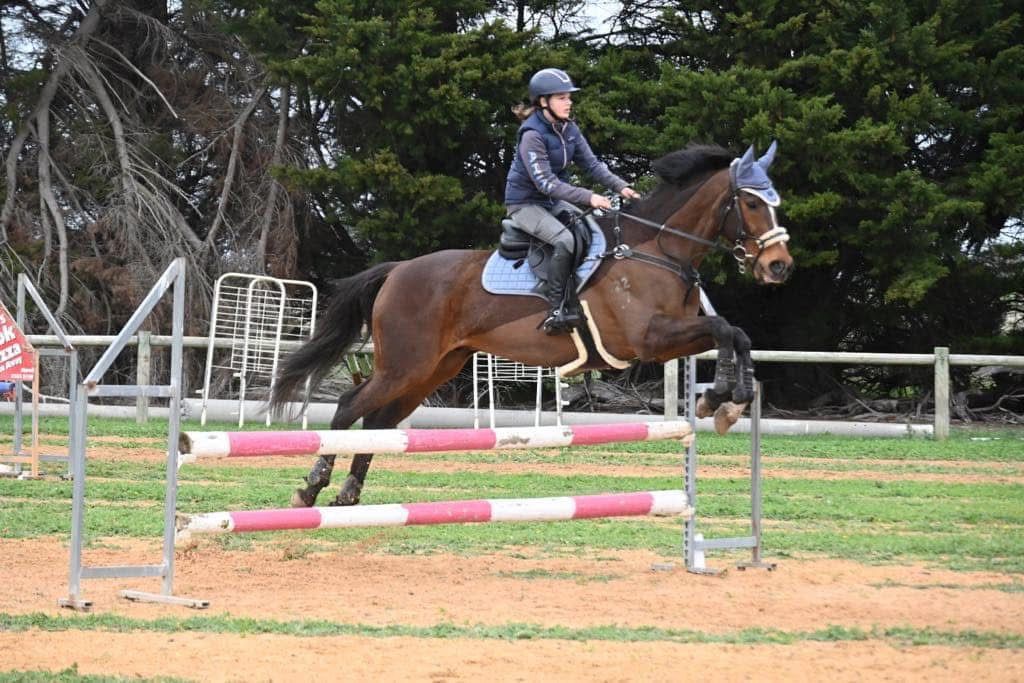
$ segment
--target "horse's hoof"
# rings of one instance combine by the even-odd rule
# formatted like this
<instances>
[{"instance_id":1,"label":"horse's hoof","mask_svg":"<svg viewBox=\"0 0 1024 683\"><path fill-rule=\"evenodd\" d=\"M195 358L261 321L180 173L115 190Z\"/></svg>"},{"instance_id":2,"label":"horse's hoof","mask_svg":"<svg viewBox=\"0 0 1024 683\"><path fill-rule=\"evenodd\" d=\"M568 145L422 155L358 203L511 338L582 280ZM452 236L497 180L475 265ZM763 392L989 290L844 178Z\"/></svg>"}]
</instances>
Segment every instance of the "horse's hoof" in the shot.
<instances>
[{"instance_id":1,"label":"horse's hoof","mask_svg":"<svg viewBox=\"0 0 1024 683\"><path fill-rule=\"evenodd\" d=\"M362 487L361 483L352 475L349 475L335 499L331 504L333 506L352 506L358 504Z\"/></svg>"},{"instance_id":2,"label":"horse's hoof","mask_svg":"<svg viewBox=\"0 0 1024 683\"><path fill-rule=\"evenodd\" d=\"M745 404L737 404L730 402L726 402L719 406L714 415L714 424L716 433L723 435L727 433L732 426L736 423L743 412L746 406Z\"/></svg>"},{"instance_id":3,"label":"horse's hoof","mask_svg":"<svg viewBox=\"0 0 1024 683\"><path fill-rule=\"evenodd\" d=\"M353 506L359 503L359 494L353 495L343 491L337 495L334 501L330 503L330 506Z\"/></svg>"},{"instance_id":4,"label":"horse's hoof","mask_svg":"<svg viewBox=\"0 0 1024 683\"><path fill-rule=\"evenodd\" d=\"M709 417L714 414L714 410L706 399L703 393L700 398L696 401L695 412L697 418L704 418Z\"/></svg>"},{"instance_id":5,"label":"horse's hoof","mask_svg":"<svg viewBox=\"0 0 1024 683\"><path fill-rule=\"evenodd\" d=\"M296 489L291 498L290 503L292 508L306 508L311 507L315 504L315 499L310 499L308 495L304 489Z\"/></svg>"}]
</instances>

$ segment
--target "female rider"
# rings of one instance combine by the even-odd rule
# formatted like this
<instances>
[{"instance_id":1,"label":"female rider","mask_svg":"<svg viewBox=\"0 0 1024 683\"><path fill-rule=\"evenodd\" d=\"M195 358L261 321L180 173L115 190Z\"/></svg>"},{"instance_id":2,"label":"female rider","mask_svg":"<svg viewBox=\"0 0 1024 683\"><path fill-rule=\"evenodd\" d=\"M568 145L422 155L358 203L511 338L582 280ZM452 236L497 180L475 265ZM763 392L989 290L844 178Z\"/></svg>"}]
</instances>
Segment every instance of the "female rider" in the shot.
<instances>
[{"instance_id":1,"label":"female rider","mask_svg":"<svg viewBox=\"0 0 1024 683\"><path fill-rule=\"evenodd\" d=\"M627 182L610 171L607 165L597 158L576 123L569 118L572 106L572 93L579 90L564 71L554 68L546 68L534 74L529 83L530 107L520 105L513 110L522 121L518 134L517 151L507 177L505 202L509 216L520 229L553 246L546 296L552 309L540 326L549 334L566 333L582 322L573 275L574 238L571 231L555 216L564 212L579 213L575 205L587 205L596 209L609 209L612 205L607 197L570 183L568 168L571 161L597 182L625 198L636 199L640 196Z\"/></svg>"}]
</instances>

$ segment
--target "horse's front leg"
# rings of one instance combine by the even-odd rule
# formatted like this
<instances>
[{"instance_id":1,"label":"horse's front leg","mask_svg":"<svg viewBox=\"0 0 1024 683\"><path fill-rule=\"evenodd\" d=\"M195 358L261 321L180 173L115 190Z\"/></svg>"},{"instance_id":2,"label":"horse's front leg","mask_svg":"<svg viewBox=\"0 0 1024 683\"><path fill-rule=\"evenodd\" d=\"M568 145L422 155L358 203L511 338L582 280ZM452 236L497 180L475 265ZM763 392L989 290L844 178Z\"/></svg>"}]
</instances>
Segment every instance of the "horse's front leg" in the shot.
<instances>
[{"instance_id":1,"label":"horse's front leg","mask_svg":"<svg viewBox=\"0 0 1024 683\"><path fill-rule=\"evenodd\" d=\"M714 425L717 433L724 434L737 422L754 396L754 369L751 354L751 343L747 333L735 326L733 332L737 381L732 391L731 399L713 407L705 394L698 403L697 412L698 417L714 416Z\"/></svg>"},{"instance_id":2,"label":"horse's front leg","mask_svg":"<svg viewBox=\"0 0 1024 683\"><path fill-rule=\"evenodd\" d=\"M736 364L736 382L732 392L732 402L739 404L748 404L754 399L754 385L755 373L751 354L752 344L748 335L738 327L733 327L733 334Z\"/></svg>"},{"instance_id":3,"label":"horse's front leg","mask_svg":"<svg viewBox=\"0 0 1024 683\"><path fill-rule=\"evenodd\" d=\"M718 316L697 316L681 319L657 314L651 319L644 337L644 350L639 356L644 359L653 358L664 360L700 353L713 347L718 350L713 387L704 392L698 405L698 417L710 416L718 406L729 399L736 383L737 369L735 360L734 329L725 319Z\"/></svg>"}]
</instances>

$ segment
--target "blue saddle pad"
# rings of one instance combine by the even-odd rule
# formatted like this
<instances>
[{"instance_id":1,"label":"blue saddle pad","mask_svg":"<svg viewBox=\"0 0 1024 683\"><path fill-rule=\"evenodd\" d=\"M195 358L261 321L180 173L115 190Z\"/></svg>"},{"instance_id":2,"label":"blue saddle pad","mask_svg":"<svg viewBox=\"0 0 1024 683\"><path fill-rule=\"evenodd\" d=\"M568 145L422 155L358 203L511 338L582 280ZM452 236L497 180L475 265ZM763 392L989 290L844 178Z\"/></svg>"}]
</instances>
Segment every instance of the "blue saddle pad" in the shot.
<instances>
[{"instance_id":1,"label":"blue saddle pad","mask_svg":"<svg viewBox=\"0 0 1024 683\"><path fill-rule=\"evenodd\" d=\"M528 295L544 298L542 293L534 291L538 281L525 259L507 260L496 251L489 257L482 274L482 286L488 293L497 294ZM587 256L576 271L577 283L577 290L581 291L589 278L595 272L601 261L596 257L605 251L606 243L604 235L594 222L588 217L588 224L592 234L590 247Z\"/></svg>"}]
</instances>

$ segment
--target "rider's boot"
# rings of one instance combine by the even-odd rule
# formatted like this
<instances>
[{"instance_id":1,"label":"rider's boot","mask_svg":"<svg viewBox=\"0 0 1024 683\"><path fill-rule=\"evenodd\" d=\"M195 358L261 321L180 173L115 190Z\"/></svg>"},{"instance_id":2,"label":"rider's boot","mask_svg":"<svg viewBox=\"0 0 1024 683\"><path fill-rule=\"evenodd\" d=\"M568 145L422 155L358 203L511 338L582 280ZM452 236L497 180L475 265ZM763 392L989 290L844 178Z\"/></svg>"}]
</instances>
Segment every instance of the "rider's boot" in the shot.
<instances>
[{"instance_id":1,"label":"rider's boot","mask_svg":"<svg viewBox=\"0 0 1024 683\"><path fill-rule=\"evenodd\" d=\"M545 295L551 307L551 311L540 327L549 335L554 335L568 333L584 321L576 293L575 279L573 269L573 254L567 250L556 247L553 253L549 268L549 278Z\"/></svg>"}]
</instances>

